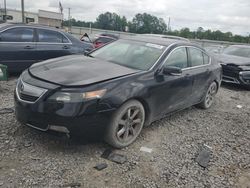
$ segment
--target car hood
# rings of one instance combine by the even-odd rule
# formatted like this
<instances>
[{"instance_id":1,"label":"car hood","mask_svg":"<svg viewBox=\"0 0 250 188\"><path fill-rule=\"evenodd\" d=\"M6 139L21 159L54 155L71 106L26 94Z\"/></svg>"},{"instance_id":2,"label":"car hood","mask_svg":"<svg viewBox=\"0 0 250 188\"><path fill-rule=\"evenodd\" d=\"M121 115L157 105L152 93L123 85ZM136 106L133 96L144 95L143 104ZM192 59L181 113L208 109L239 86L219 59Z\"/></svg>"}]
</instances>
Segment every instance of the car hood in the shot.
<instances>
[{"instance_id":1,"label":"car hood","mask_svg":"<svg viewBox=\"0 0 250 188\"><path fill-rule=\"evenodd\" d=\"M220 63L225 64L227 64L239 66L250 66L250 58L247 58L230 55L222 54L218 56L218 61L219 59Z\"/></svg>"},{"instance_id":2,"label":"car hood","mask_svg":"<svg viewBox=\"0 0 250 188\"><path fill-rule=\"evenodd\" d=\"M78 86L87 85L108 80L124 76L135 73L141 71L139 70L131 69L126 67L109 62L81 55L73 55L69 56L66 56L58 58L52 59L35 64L28 69L31 75L39 79L47 81L53 83L65 86Z\"/></svg>"}]
</instances>

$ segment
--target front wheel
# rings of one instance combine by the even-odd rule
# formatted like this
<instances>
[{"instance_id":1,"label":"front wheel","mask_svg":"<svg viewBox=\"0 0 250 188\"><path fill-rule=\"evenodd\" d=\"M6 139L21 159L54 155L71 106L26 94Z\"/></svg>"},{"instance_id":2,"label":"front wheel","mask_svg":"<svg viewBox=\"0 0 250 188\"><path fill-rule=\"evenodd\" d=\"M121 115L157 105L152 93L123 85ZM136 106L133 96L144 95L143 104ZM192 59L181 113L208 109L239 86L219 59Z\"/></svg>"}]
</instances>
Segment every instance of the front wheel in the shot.
<instances>
[{"instance_id":1,"label":"front wheel","mask_svg":"<svg viewBox=\"0 0 250 188\"><path fill-rule=\"evenodd\" d=\"M216 83L217 82L213 82L209 87L203 100L198 106L204 109L207 109L211 107L214 102L216 93L217 93L218 87Z\"/></svg>"},{"instance_id":2,"label":"front wheel","mask_svg":"<svg viewBox=\"0 0 250 188\"><path fill-rule=\"evenodd\" d=\"M105 137L105 141L115 148L122 148L127 146L134 142L140 133L143 127L145 119L145 111L143 106L139 101L135 100L130 100L122 105L114 114L108 127L107 128Z\"/></svg>"}]
</instances>

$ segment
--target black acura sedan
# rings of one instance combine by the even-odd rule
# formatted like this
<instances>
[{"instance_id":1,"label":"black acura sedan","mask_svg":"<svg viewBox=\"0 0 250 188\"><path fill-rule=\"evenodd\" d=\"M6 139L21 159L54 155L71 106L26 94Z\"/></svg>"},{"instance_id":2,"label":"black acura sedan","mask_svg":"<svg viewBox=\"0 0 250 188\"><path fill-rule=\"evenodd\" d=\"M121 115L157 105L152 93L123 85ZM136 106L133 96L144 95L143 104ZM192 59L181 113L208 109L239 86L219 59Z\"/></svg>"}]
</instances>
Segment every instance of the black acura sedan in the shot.
<instances>
[{"instance_id":1,"label":"black acura sedan","mask_svg":"<svg viewBox=\"0 0 250 188\"><path fill-rule=\"evenodd\" d=\"M21 72L30 66L34 63L49 59L72 54L82 53L86 50L93 50L93 45L81 41L70 34L62 31L58 29L45 26L38 25L20 24L0 24L0 64L7 65L9 72Z\"/></svg>"},{"instance_id":2,"label":"black acura sedan","mask_svg":"<svg viewBox=\"0 0 250 188\"><path fill-rule=\"evenodd\" d=\"M242 85L248 88L250 88L250 46L244 45L233 45L228 47L217 57L222 65L223 73L223 82L232 83Z\"/></svg>"},{"instance_id":3,"label":"black acura sedan","mask_svg":"<svg viewBox=\"0 0 250 188\"><path fill-rule=\"evenodd\" d=\"M85 56L79 55L74 55L48 60L34 65L22 73L16 87L15 96L16 119L25 124L43 131L53 130L68 133L75 133L82 134L90 131L94 134L98 132L103 134L105 141L116 148L123 148L135 141L144 126L148 125L166 115L194 105L207 109L213 104L215 95L220 87L221 79L221 66L208 55L202 48L188 42L151 37L133 37L126 39L121 39L98 49Z\"/></svg>"}]
</instances>

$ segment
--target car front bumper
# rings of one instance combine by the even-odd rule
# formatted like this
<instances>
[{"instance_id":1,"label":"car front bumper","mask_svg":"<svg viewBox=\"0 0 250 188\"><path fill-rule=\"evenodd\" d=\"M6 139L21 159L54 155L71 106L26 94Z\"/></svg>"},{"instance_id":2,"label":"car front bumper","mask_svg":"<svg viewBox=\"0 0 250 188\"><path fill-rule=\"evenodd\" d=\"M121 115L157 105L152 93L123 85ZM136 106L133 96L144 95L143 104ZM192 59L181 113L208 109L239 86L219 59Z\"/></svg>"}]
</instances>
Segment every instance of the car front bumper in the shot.
<instances>
[{"instance_id":1,"label":"car front bumper","mask_svg":"<svg viewBox=\"0 0 250 188\"><path fill-rule=\"evenodd\" d=\"M79 134L83 135L96 134L102 134L108 124L114 110L115 109L98 112L96 109L96 101L89 104L65 104L49 103L43 100L43 98L34 103L28 103L24 101L20 100L16 92L15 92L14 96L15 104L15 111L16 119L23 124L24 124L41 131L46 131L50 130L57 131L69 134Z\"/></svg>"},{"instance_id":2,"label":"car front bumper","mask_svg":"<svg viewBox=\"0 0 250 188\"><path fill-rule=\"evenodd\" d=\"M250 71L239 70L239 69L226 66L222 66L223 68L223 75L222 80L223 82L237 84L241 85L250 86Z\"/></svg>"}]
</instances>

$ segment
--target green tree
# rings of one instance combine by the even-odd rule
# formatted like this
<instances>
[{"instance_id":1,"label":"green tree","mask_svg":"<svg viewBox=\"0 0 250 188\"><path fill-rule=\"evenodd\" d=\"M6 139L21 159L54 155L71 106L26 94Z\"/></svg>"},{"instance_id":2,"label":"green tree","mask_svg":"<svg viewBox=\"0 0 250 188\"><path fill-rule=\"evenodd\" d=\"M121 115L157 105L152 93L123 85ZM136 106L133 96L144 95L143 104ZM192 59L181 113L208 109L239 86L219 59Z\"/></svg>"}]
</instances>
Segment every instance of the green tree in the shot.
<instances>
[{"instance_id":1,"label":"green tree","mask_svg":"<svg viewBox=\"0 0 250 188\"><path fill-rule=\"evenodd\" d=\"M129 28L131 32L144 34L145 33L163 34L166 30L167 27L165 21L161 18L145 13L142 14L138 13L140 14L136 14L132 21L132 22L129 23Z\"/></svg>"}]
</instances>

